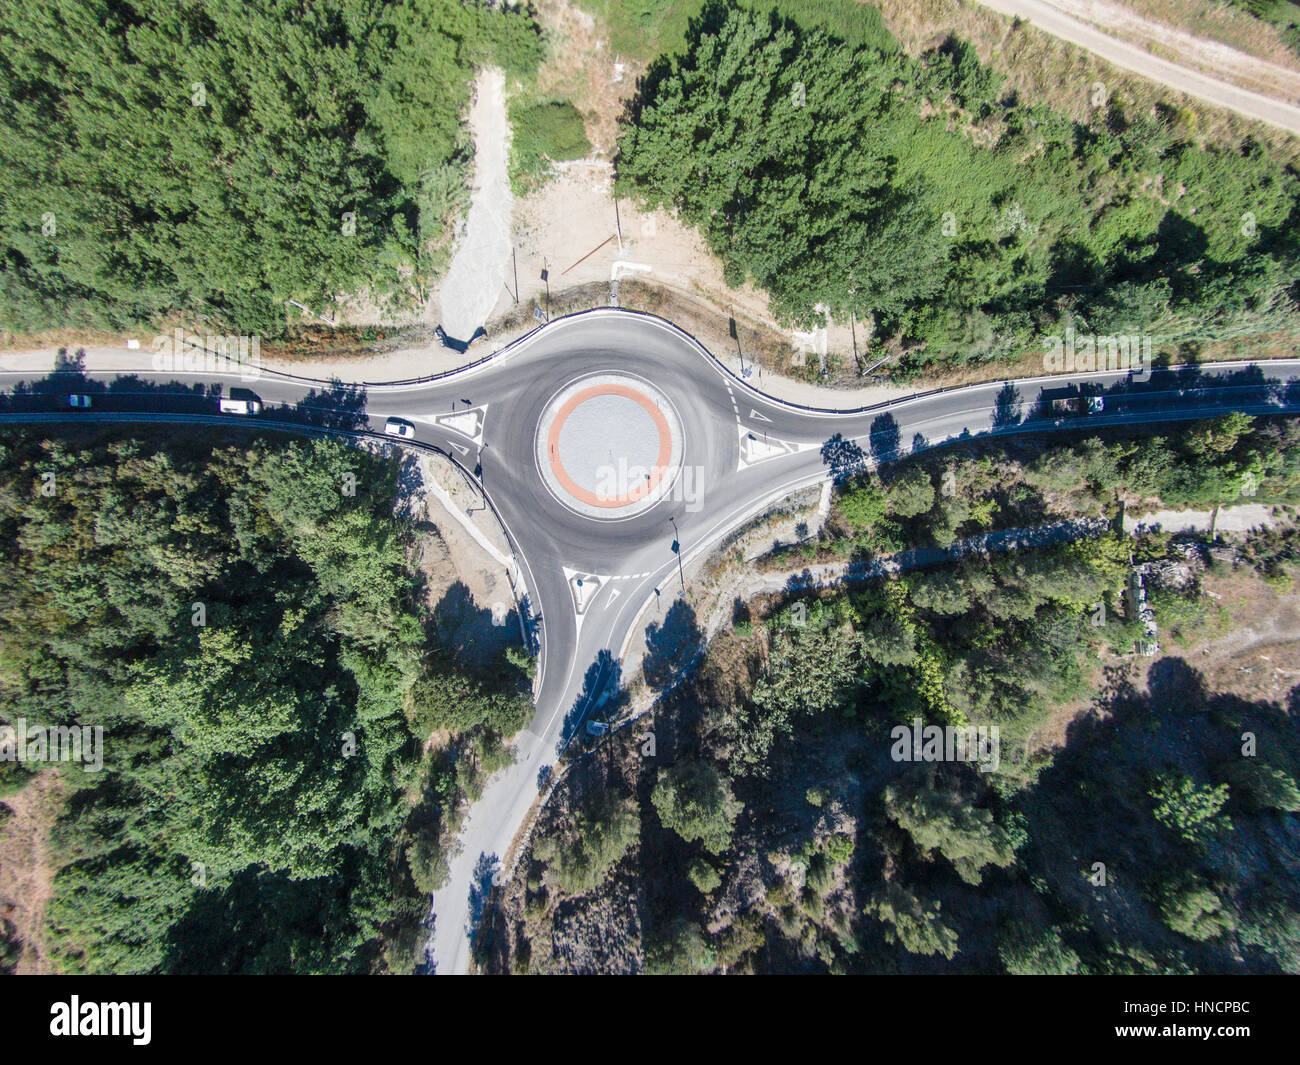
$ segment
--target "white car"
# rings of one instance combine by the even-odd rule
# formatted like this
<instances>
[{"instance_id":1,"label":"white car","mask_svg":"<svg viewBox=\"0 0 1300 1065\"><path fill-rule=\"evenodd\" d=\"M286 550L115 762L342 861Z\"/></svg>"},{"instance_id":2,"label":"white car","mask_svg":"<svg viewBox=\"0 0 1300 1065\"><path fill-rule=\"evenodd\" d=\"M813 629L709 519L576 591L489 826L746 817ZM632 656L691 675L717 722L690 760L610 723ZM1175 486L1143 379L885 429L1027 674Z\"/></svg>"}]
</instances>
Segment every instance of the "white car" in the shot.
<instances>
[{"instance_id":1,"label":"white car","mask_svg":"<svg viewBox=\"0 0 1300 1065\"><path fill-rule=\"evenodd\" d=\"M228 398L220 398L219 403L220 413L242 415L258 415L261 410L261 403L256 400L248 400Z\"/></svg>"},{"instance_id":2,"label":"white car","mask_svg":"<svg viewBox=\"0 0 1300 1065\"><path fill-rule=\"evenodd\" d=\"M415 427L410 422L396 418L389 418L386 423L384 431L386 435L391 435L406 439L414 438L415 434Z\"/></svg>"},{"instance_id":3,"label":"white car","mask_svg":"<svg viewBox=\"0 0 1300 1065\"><path fill-rule=\"evenodd\" d=\"M74 394L66 397L67 404L70 408L81 409L89 409L92 405L92 397L84 394Z\"/></svg>"}]
</instances>

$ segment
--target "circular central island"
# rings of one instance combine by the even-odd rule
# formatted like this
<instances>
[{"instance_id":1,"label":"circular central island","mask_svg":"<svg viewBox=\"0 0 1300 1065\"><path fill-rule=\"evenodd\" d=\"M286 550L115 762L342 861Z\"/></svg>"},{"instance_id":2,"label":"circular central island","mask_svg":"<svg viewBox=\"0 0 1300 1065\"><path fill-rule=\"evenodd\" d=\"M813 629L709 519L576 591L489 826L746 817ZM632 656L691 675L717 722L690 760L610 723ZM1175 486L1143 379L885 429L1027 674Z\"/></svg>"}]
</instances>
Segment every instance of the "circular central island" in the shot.
<instances>
[{"instance_id":1,"label":"circular central island","mask_svg":"<svg viewBox=\"0 0 1300 1065\"><path fill-rule=\"evenodd\" d=\"M542 411L536 438L537 466L550 493L572 511L601 520L619 520L643 513L664 498L674 486L682 461L681 422L665 395L647 382L627 374L597 374L571 383L553 396Z\"/></svg>"}]
</instances>

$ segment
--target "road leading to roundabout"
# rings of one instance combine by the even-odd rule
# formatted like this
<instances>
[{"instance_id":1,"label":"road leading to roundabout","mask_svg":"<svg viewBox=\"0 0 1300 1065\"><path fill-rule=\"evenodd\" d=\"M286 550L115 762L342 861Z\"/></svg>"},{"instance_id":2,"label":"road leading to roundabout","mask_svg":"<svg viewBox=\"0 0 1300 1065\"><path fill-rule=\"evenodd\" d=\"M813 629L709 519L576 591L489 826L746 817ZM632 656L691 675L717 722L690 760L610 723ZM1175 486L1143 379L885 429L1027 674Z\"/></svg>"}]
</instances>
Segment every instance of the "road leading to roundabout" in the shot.
<instances>
[{"instance_id":1,"label":"road leading to roundabout","mask_svg":"<svg viewBox=\"0 0 1300 1065\"><path fill-rule=\"evenodd\" d=\"M776 401L734 378L685 332L655 317L604 308L551 323L493 358L444 378L401 384L348 385L269 375L254 383L216 369L142 367L139 373L0 374L10 398L0 421L158 421L177 426L214 424L380 435L389 416L411 421L416 430L413 445L441 449L479 480L504 526L527 592L526 608L539 657L533 722L515 738L515 763L492 778L469 813L446 886L435 893L431 960L437 972L462 972L470 967L470 942L489 891L561 753L603 695L624 683L622 658L638 627L653 624L662 650L676 625L689 633L694 615L682 597L682 568L781 497L801 488L948 442L992 434L1165 421L1240 411L1257 414L1300 412L1300 360L1176 367L1141 376L1105 370L984 384L917 396L862 411L809 410ZM1050 401L1085 388L1105 398L1104 413L1056 418ZM217 397L252 387L264 404L261 419L219 416ZM91 395L92 411L68 411L67 394Z\"/></svg>"}]
</instances>

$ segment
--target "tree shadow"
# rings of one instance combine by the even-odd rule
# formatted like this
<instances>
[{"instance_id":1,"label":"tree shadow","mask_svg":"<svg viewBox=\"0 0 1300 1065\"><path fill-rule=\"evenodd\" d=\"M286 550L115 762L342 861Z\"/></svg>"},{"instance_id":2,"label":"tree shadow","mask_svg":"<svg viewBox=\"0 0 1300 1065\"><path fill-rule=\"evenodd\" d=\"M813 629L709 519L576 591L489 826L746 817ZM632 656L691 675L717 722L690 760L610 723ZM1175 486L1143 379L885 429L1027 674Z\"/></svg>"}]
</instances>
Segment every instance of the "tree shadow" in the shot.
<instances>
[{"instance_id":1,"label":"tree shadow","mask_svg":"<svg viewBox=\"0 0 1300 1065\"><path fill-rule=\"evenodd\" d=\"M476 933L491 896L500 862L497 856L483 853L476 862L468 895L469 903L469 911L465 932L471 939L475 938Z\"/></svg>"},{"instance_id":2,"label":"tree shadow","mask_svg":"<svg viewBox=\"0 0 1300 1065\"><path fill-rule=\"evenodd\" d=\"M648 685L657 691L662 692L673 686L686 672L704 646L705 640L694 610L686 600L679 598L673 602L662 623L653 622L646 629L646 653L643 662L643 674Z\"/></svg>"},{"instance_id":3,"label":"tree shadow","mask_svg":"<svg viewBox=\"0 0 1300 1065\"><path fill-rule=\"evenodd\" d=\"M69 357L66 349L60 349L55 369L43 377L15 383L11 390L0 394L0 410L9 413L25 413L68 412L68 395L91 396L93 413L114 413L119 412L216 414L214 402L221 394L221 385L187 384L178 381L156 382L131 374L120 375L107 382L87 376L84 369L84 348Z\"/></svg>"},{"instance_id":4,"label":"tree shadow","mask_svg":"<svg viewBox=\"0 0 1300 1065\"><path fill-rule=\"evenodd\" d=\"M821 446L821 458L826 465L834 482L840 483L867 470L868 466L867 455L857 443L851 440L847 440L838 432Z\"/></svg>"},{"instance_id":5,"label":"tree shadow","mask_svg":"<svg viewBox=\"0 0 1300 1065\"><path fill-rule=\"evenodd\" d=\"M1021 424L1023 420L1023 409L1024 405L1019 390L1009 381L997 394L992 421L992 425L995 430L1008 428Z\"/></svg>"},{"instance_id":6,"label":"tree shadow","mask_svg":"<svg viewBox=\"0 0 1300 1065\"><path fill-rule=\"evenodd\" d=\"M597 715L602 720L606 719L618 708L622 706L626 698L621 686L622 666L609 649L602 649L586 671L582 689L566 714L556 749L557 754L563 754L573 739L577 737L588 718Z\"/></svg>"},{"instance_id":7,"label":"tree shadow","mask_svg":"<svg viewBox=\"0 0 1300 1065\"><path fill-rule=\"evenodd\" d=\"M732 610L732 621L733 625L744 624L751 622L752 618L750 609L748 603L740 596L733 597Z\"/></svg>"},{"instance_id":8,"label":"tree shadow","mask_svg":"<svg viewBox=\"0 0 1300 1065\"><path fill-rule=\"evenodd\" d=\"M787 593L801 593L819 588L819 579L806 568L800 572L788 576L783 587Z\"/></svg>"},{"instance_id":9,"label":"tree shadow","mask_svg":"<svg viewBox=\"0 0 1300 1065\"><path fill-rule=\"evenodd\" d=\"M84 375L86 353L84 347L78 349L70 355L68 347L60 347L56 354L54 369L53 373L72 373Z\"/></svg>"},{"instance_id":10,"label":"tree shadow","mask_svg":"<svg viewBox=\"0 0 1300 1065\"><path fill-rule=\"evenodd\" d=\"M421 468L419 456L407 450L399 451L397 479L399 497L404 503L404 515L411 518L421 510L422 490L425 484L425 478Z\"/></svg>"},{"instance_id":11,"label":"tree shadow","mask_svg":"<svg viewBox=\"0 0 1300 1065\"><path fill-rule=\"evenodd\" d=\"M519 644L518 618L511 596L491 609L480 606L466 584L457 579L446 591L431 612L429 642L452 654L456 660L475 673L481 675L497 666L506 647Z\"/></svg>"},{"instance_id":12,"label":"tree shadow","mask_svg":"<svg viewBox=\"0 0 1300 1065\"><path fill-rule=\"evenodd\" d=\"M314 389L301 399L291 410L291 420L299 420L309 425L325 428L351 431L368 427L368 417L366 413L367 394L364 386L344 383L336 378L323 390Z\"/></svg>"},{"instance_id":13,"label":"tree shadow","mask_svg":"<svg viewBox=\"0 0 1300 1065\"><path fill-rule=\"evenodd\" d=\"M872 421L869 439L872 457L877 464L888 462L901 456L901 430L896 418L891 413L883 413Z\"/></svg>"}]
</instances>

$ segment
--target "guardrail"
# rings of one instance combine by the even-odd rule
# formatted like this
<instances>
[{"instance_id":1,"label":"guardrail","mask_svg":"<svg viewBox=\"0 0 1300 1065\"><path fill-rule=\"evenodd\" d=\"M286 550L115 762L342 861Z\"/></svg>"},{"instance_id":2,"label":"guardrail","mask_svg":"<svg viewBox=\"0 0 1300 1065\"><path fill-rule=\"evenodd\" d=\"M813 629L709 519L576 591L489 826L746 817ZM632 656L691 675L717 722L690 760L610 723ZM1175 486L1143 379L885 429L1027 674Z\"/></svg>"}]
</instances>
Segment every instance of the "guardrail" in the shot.
<instances>
[{"instance_id":1,"label":"guardrail","mask_svg":"<svg viewBox=\"0 0 1300 1065\"><path fill-rule=\"evenodd\" d=\"M732 382L764 402L797 411L821 415L862 415L943 394L983 388L999 388L1031 381L1059 379L1063 385L1081 374L1068 374L1006 379L935 388L854 408L832 408L809 405L771 395L738 376L695 336L675 323L650 312L616 307L594 307L560 316L530 330L503 347L469 363L439 373L410 378L385 381L349 381L343 383L368 388L403 388L446 381L504 357L550 328L591 316L640 318L666 327L691 345ZM1209 364L1180 364L1156 368L1160 373L1172 373L1190 369L1266 366L1271 362L1292 362L1296 360L1236 360ZM321 379L277 369L258 367L260 374L295 383L329 386L341 378ZM55 370L46 376L64 374L84 376L79 370ZM197 345L198 349L215 356L223 354ZM140 367L138 372L155 372L152 367Z\"/></svg>"}]
</instances>

